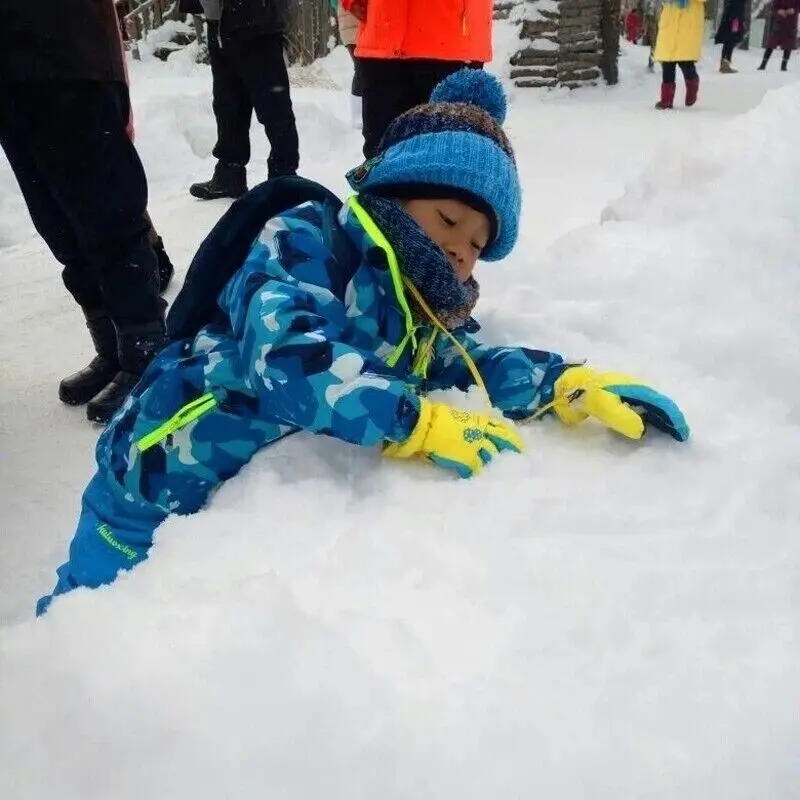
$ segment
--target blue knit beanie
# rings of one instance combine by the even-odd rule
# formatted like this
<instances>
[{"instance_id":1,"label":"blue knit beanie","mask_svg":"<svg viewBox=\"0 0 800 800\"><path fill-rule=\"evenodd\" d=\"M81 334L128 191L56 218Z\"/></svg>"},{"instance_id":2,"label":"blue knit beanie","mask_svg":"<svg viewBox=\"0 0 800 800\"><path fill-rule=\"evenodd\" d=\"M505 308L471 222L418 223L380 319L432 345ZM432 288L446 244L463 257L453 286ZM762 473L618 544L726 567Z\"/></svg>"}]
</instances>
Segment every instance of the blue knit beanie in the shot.
<instances>
[{"instance_id":1,"label":"blue knit beanie","mask_svg":"<svg viewBox=\"0 0 800 800\"><path fill-rule=\"evenodd\" d=\"M415 107L401 115L390 124L380 143L377 155L349 172L347 178L352 188L358 192L411 197L461 198L490 215L493 237L481 255L482 260L493 261L501 259L510 253L517 241L521 206L521 190L513 150L501 126L506 114L506 96L499 80L483 70L464 68L450 75L434 88L429 103Z\"/></svg>"}]
</instances>

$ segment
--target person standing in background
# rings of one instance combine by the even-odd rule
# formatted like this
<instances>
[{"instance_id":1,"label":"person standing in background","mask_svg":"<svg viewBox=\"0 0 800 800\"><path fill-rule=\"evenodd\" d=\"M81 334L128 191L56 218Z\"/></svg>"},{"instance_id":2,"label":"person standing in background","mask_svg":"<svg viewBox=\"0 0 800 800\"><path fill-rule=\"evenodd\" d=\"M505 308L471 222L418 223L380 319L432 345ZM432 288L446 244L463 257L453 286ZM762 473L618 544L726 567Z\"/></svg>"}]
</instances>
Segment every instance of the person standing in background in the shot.
<instances>
[{"instance_id":1,"label":"person standing in background","mask_svg":"<svg viewBox=\"0 0 800 800\"><path fill-rule=\"evenodd\" d=\"M745 0L726 0L722 18L715 36L715 43L722 44L722 49L719 72L725 74L733 74L738 72L732 66L732 60L734 48L742 39L744 35L745 7Z\"/></svg>"},{"instance_id":2,"label":"person standing in background","mask_svg":"<svg viewBox=\"0 0 800 800\"><path fill-rule=\"evenodd\" d=\"M96 354L87 367L60 381L59 398L67 404L86 405L89 420L106 423L121 404L156 353L165 345L164 301L160 298L157 260L147 236L151 227L146 218L148 186L142 163L126 131L130 106L113 0L63 0L48 4L27 0L4 0L0 38L0 143L16 177L36 229L61 265L64 284L84 314Z\"/></svg>"},{"instance_id":3,"label":"person standing in background","mask_svg":"<svg viewBox=\"0 0 800 800\"><path fill-rule=\"evenodd\" d=\"M705 24L704 13L705 5L703 0L665 0L659 19L656 43L653 59L662 64L662 80L660 98L655 107L659 109L673 109L676 86L676 68L680 67L685 81L686 89L685 106L693 106L697 101L699 89L699 78L696 68L696 62L701 58Z\"/></svg>"},{"instance_id":4,"label":"person standing in background","mask_svg":"<svg viewBox=\"0 0 800 800\"><path fill-rule=\"evenodd\" d=\"M789 61L791 53L797 46L798 28L798 11L800 11L800 0L773 0L771 10L770 29L767 44L759 70L765 70L774 49L783 49L783 56L780 67L781 71L787 71Z\"/></svg>"},{"instance_id":5,"label":"person standing in background","mask_svg":"<svg viewBox=\"0 0 800 800\"><path fill-rule=\"evenodd\" d=\"M338 27L341 41L350 54L353 64L353 76L351 86L351 119L353 127L357 129L362 129L362 97L360 67L360 61L355 55L356 42L359 25L359 20L351 13L346 11L338 4L337 12Z\"/></svg>"},{"instance_id":6,"label":"person standing in background","mask_svg":"<svg viewBox=\"0 0 800 800\"><path fill-rule=\"evenodd\" d=\"M284 53L285 20L288 0L201 0L208 30L208 44L213 86L213 108L217 126L217 141L212 152L217 161L213 176L209 181L193 184L189 190L191 195L202 200L239 197L247 191L246 166L250 159L250 124L253 111L265 130L271 148L268 160L268 178L296 173L299 163L299 144Z\"/></svg>"},{"instance_id":7,"label":"person standing in background","mask_svg":"<svg viewBox=\"0 0 800 800\"><path fill-rule=\"evenodd\" d=\"M380 141L389 124L402 113L418 105L428 102L432 89L447 76L466 66L479 68L492 58L492 0L407 0L401 3L396 0L341 0L342 6L360 20L355 56L359 59L363 105L364 156L368 159L376 155Z\"/></svg>"},{"instance_id":8,"label":"person standing in background","mask_svg":"<svg viewBox=\"0 0 800 800\"><path fill-rule=\"evenodd\" d=\"M638 44L643 34L643 18L638 8L634 6L627 13L624 18L624 25L625 37L631 44Z\"/></svg>"}]
</instances>

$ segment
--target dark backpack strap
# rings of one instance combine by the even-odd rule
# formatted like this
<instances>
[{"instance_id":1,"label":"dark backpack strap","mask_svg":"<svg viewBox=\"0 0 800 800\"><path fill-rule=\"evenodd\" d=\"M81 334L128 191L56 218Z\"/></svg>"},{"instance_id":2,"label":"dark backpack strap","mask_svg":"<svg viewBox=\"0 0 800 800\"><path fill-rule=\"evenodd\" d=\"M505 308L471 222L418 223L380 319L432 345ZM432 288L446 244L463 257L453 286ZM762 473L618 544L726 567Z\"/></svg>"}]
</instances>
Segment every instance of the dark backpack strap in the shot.
<instances>
[{"instance_id":1,"label":"dark backpack strap","mask_svg":"<svg viewBox=\"0 0 800 800\"><path fill-rule=\"evenodd\" d=\"M244 263L253 243L268 220L308 201L324 202L337 214L342 205L341 200L321 184L296 176L286 176L270 180L256 186L230 206L201 244L190 266L181 289L170 309L167 319L168 334L171 341L194 337L202 327L215 319L218 313L217 300L222 290L233 275ZM340 236L332 235L331 248L335 254L338 248L345 245Z\"/></svg>"}]
</instances>

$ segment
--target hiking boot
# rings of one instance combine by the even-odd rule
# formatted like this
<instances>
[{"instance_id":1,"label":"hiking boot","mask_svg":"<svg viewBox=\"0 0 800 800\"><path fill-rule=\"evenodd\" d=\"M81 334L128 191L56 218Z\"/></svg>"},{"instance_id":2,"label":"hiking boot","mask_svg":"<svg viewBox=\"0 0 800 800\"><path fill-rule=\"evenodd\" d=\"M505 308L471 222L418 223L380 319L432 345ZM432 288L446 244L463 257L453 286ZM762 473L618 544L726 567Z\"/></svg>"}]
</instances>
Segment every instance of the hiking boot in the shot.
<instances>
[{"instance_id":1,"label":"hiking boot","mask_svg":"<svg viewBox=\"0 0 800 800\"><path fill-rule=\"evenodd\" d=\"M98 392L87 404L87 418L91 421L106 424L122 405L128 395L136 385L150 362L167 343L164 321L160 320L155 323L117 328L118 352L118 370L107 385Z\"/></svg>"},{"instance_id":2,"label":"hiking boot","mask_svg":"<svg viewBox=\"0 0 800 800\"><path fill-rule=\"evenodd\" d=\"M694 78L685 80L686 86L686 92L685 105L688 107L694 106L697 101L699 89L699 78Z\"/></svg>"},{"instance_id":3,"label":"hiking boot","mask_svg":"<svg viewBox=\"0 0 800 800\"><path fill-rule=\"evenodd\" d=\"M721 59L720 65L719 72L725 74L735 74L739 71L732 67L730 60L725 59Z\"/></svg>"},{"instance_id":4,"label":"hiking boot","mask_svg":"<svg viewBox=\"0 0 800 800\"><path fill-rule=\"evenodd\" d=\"M245 165L227 163L220 161L215 167L213 177L206 182L192 184L188 190L193 197L203 200L226 198L238 198L247 192L246 175Z\"/></svg>"},{"instance_id":5,"label":"hiking boot","mask_svg":"<svg viewBox=\"0 0 800 800\"><path fill-rule=\"evenodd\" d=\"M86 403L108 384L119 370L117 351L117 338L116 331L111 320L104 311L84 311L87 326L95 349L96 355L87 366L62 380L59 385L59 399L67 405L82 405Z\"/></svg>"},{"instance_id":6,"label":"hiking boot","mask_svg":"<svg viewBox=\"0 0 800 800\"><path fill-rule=\"evenodd\" d=\"M661 85L661 93L660 100L655 105L656 109L673 109L674 98L676 89L676 84L663 82Z\"/></svg>"}]
</instances>

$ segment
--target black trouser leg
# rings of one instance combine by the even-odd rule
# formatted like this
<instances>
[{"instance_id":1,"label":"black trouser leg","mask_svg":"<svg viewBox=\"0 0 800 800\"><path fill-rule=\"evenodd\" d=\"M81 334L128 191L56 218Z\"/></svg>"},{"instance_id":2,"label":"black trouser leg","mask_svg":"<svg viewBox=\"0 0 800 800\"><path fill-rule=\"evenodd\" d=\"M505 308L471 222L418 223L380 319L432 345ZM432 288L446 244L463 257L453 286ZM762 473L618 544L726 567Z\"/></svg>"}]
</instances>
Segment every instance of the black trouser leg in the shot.
<instances>
[{"instance_id":1,"label":"black trouser leg","mask_svg":"<svg viewBox=\"0 0 800 800\"><path fill-rule=\"evenodd\" d=\"M432 90L438 83L450 74L466 66L480 68L481 64L454 61L411 59L380 59L360 58L363 101L363 114L364 156L369 158L375 155L382 137L391 122L399 115L418 105L428 102Z\"/></svg>"},{"instance_id":2,"label":"black trouser leg","mask_svg":"<svg viewBox=\"0 0 800 800\"><path fill-rule=\"evenodd\" d=\"M698 75L695 63L691 61L683 61L678 63L685 81L697 79ZM674 65L673 70L674 72Z\"/></svg>"},{"instance_id":3,"label":"black trouser leg","mask_svg":"<svg viewBox=\"0 0 800 800\"><path fill-rule=\"evenodd\" d=\"M219 22L208 21L208 38L209 56L212 74L212 87L213 107L217 128L217 141L212 153L215 158L226 164L246 165L250 158L250 128L253 106L247 87L239 75L231 52L221 46L219 35Z\"/></svg>"},{"instance_id":4,"label":"black trouser leg","mask_svg":"<svg viewBox=\"0 0 800 800\"><path fill-rule=\"evenodd\" d=\"M382 137L389 125L396 117L420 102L411 77L411 62L404 60L361 58L361 82L363 105L363 130L364 142L363 151L365 158L371 158L376 154Z\"/></svg>"},{"instance_id":5,"label":"black trouser leg","mask_svg":"<svg viewBox=\"0 0 800 800\"><path fill-rule=\"evenodd\" d=\"M662 83L675 83L676 75L676 62L662 62Z\"/></svg>"},{"instance_id":6,"label":"black trouser leg","mask_svg":"<svg viewBox=\"0 0 800 800\"><path fill-rule=\"evenodd\" d=\"M250 37L232 38L223 42L240 78L246 87L258 120L264 127L271 149L268 159L268 177L295 173L299 165L299 141L291 99L288 73L284 59L282 33Z\"/></svg>"},{"instance_id":7,"label":"black trouser leg","mask_svg":"<svg viewBox=\"0 0 800 800\"><path fill-rule=\"evenodd\" d=\"M157 260L149 244L146 219L147 185L142 164L125 130L129 107L127 87L121 83L84 82L8 86L0 89L0 141L8 153L36 227L63 266L66 287L83 307L94 311L100 303L117 325L146 324L163 317L163 304L158 295Z\"/></svg>"},{"instance_id":8,"label":"black trouser leg","mask_svg":"<svg viewBox=\"0 0 800 800\"><path fill-rule=\"evenodd\" d=\"M346 48L350 55L353 62L353 76L351 84L351 94L355 97L362 97L362 84L360 62L361 61L355 54L355 45L347 45Z\"/></svg>"},{"instance_id":9,"label":"black trouser leg","mask_svg":"<svg viewBox=\"0 0 800 800\"><path fill-rule=\"evenodd\" d=\"M781 69L785 71L789 61L791 53L791 50L787 49L783 49L783 56L781 64Z\"/></svg>"},{"instance_id":10,"label":"black trouser leg","mask_svg":"<svg viewBox=\"0 0 800 800\"><path fill-rule=\"evenodd\" d=\"M722 60L731 61L732 59L734 48L734 43L727 42L723 43L722 52L721 56Z\"/></svg>"},{"instance_id":11,"label":"black trouser leg","mask_svg":"<svg viewBox=\"0 0 800 800\"><path fill-rule=\"evenodd\" d=\"M418 99L416 104L427 103L435 86L451 74L465 67L481 69L483 65L477 62L468 62L420 59L412 61L412 79L414 83L416 95Z\"/></svg>"},{"instance_id":12,"label":"black trouser leg","mask_svg":"<svg viewBox=\"0 0 800 800\"><path fill-rule=\"evenodd\" d=\"M35 228L47 244L57 261L63 265L62 278L65 286L80 307L90 311L103 309L104 302L98 279L93 273L76 240L70 221L49 189L45 176L41 174L34 158L19 131L10 130L3 123L3 99L0 103L0 141L18 182Z\"/></svg>"}]
</instances>

